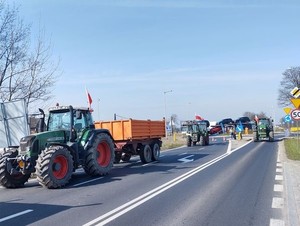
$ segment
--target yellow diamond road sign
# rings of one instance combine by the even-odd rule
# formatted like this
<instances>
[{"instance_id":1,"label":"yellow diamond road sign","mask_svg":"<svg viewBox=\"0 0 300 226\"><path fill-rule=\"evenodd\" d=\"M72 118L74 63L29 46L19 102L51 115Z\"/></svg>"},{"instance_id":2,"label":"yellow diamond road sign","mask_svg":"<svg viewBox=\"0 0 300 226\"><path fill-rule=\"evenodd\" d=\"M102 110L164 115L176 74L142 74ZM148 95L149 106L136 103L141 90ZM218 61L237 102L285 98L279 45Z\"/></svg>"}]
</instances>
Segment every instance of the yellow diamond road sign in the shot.
<instances>
[{"instance_id":1,"label":"yellow diamond road sign","mask_svg":"<svg viewBox=\"0 0 300 226\"><path fill-rule=\"evenodd\" d=\"M294 98L298 98L300 95L300 89L297 87L295 87L290 93Z\"/></svg>"},{"instance_id":2,"label":"yellow diamond road sign","mask_svg":"<svg viewBox=\"0 0 300 226\"><path fill-rule=\"evenodd\" d=\"M287 107L283 109L287 116L288 115L289 115L292 109L292 108Z\"/></svg>"},{"instance_id":3,"label":"yellow diamond road sign","mask_svg":"<svg viewBox=\"0 0 300 226\"><path fill-rule=\"evenodd\" d=\"M300 106L300 99L290 99L290 100L297 110Z\"/></svg>"}]
</instances>

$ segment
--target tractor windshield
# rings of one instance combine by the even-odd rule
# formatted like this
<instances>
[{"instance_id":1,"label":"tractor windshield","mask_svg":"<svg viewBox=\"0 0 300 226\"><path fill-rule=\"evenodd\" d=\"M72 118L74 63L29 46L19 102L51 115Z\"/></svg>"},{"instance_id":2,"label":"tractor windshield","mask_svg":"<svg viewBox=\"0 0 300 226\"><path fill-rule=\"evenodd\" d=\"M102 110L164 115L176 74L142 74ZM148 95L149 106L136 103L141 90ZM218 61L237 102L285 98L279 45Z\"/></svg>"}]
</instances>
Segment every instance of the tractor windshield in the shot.
<instances>
[{"instance_id":1,"label":"tractor windshield","mask_svg":"<svg viewBox=\"0 0 300 226\"><path fill-rule=\"evenodd\" d=\"M48 123L48 131L61 130L59 129L69 130L71 129L71 125L70 124L71 120L70 119L70 113L69 111L67 112L51 112L49 116Z\"/></svg>"}]
</instances>

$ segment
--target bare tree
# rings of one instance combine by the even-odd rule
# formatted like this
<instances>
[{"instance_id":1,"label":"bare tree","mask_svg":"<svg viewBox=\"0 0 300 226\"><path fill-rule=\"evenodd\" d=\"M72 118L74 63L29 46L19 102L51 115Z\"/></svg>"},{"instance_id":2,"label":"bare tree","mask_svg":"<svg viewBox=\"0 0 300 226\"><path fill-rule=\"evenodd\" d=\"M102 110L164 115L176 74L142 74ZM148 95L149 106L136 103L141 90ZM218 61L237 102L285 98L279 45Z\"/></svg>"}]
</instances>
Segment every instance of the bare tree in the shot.
<instances>
[{"instance_id":1,"label":"bare tree","mask_svg":"<svg viewBox=\"0 0 300 226\"><path fill-rule=\"evenodd\" d=\"M27 104L27 105L39 100L46 101L51 98L51 93L50 88L54 85L57 78L56 74L58 63L56 65L51 62L50 45L45 43L43 33L41 30L39 36L37 39L34 47L30 47L30 26L25 26L22 20L18 16L18 9L15 7L11 7L1 2L0 5L0 101L10 101L18 99L25 99Z\"/></svg>"},{"instance_id":2,"label":"bare tree","mask_svg":"<svg viewBox=\"0 0 300 226\"><path fill-rule=\"evenodd\" d=\"M248 117L253 121L255 118L256 115L258 118L266 118L267 116L265 112L256 113L252 112L244 112L243 116Z\"/></svg>"},{"instance_id":3,"label":"bare tree","mask_svg":"<svg viewBox=\"0 0 300 226\"><path fill-rule=\"evenodd\" d=\"M293 67L286 69L283 73L283 77L281 82L280 83L280 87L279 91L278 102L279 106L283 106L282 107L290 105L290 98L292 98L290 91L295 87L299 87L300 89L300 67Z\"/></svg>"}]
</instances>

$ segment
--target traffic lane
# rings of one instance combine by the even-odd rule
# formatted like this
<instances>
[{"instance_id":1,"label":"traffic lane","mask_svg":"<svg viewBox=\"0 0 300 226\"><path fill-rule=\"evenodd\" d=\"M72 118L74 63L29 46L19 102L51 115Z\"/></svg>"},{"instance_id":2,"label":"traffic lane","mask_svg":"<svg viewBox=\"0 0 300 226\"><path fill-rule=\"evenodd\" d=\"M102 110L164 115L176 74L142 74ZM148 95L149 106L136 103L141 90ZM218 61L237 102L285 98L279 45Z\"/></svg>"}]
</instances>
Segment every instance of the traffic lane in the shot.
<instances>
[{"instance_id":1,"label":"traffic lane","mask_svg":"<svg viewBox=\"0 0 300 226\"><path fill-rule=\"evenodd\" d=\"M35 179L26 184L25 188L17 189L1 189L1 209L5 209L0 214L0 219L28 210L33 210L32 212L13 218L6 222L19 224L21 222L26 224L37 222L45 224L43 225L52 224L57 220L58 224L62 218L67 222L74 223L81 222L82 218L77 212L78 208L88 209L87 213L94 212L95 216L131 199L146 192L150 189L154 188L193 168L194 163L187 165L185 163L178 161L179 156L186 152L190 152L195 154L199 153L199 149L203 152L208 151L205 155L209 157L209 150L214 156L219 152L224 152L226 145L211 145L204 148L199 146L174 150L175 154L171 151L167 152L166 156L162 158L161 162L146 165L136 162L116 165L108 176L97 178L91 178L82 172L75 173L69 186L63 189L57 190L50 190L40 187ZM195 162L204 160L196 157ZM79 185L86 182L89 183ZM73 217L65 217L69 215ZM87 220L91 218L87 217Z\"/></svg>"},{"instance_id":2,"label":"traffic lane","mask_svg":"<svg viewBox=\"0 0 300 226\"><path fill-rule=\"evenodd\" d=\"M276 142L272 143L266 142L262 143L251 143L240 150L231 154L227 157L202 171L196 174L179 184L162 193L132 210L110 222L106 225L269 225L272 214L272 198L274 194L273 188L276 168L277 150L277 146Z\"/></svg>"}]
</instances>

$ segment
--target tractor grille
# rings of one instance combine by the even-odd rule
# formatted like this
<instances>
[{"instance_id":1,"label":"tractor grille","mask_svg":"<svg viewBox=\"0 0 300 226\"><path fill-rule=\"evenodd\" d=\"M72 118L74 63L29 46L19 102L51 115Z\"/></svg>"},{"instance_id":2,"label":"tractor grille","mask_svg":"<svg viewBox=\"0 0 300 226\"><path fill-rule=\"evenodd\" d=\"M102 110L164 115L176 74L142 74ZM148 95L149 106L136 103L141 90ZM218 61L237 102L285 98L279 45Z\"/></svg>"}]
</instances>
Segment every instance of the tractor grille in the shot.
<instances>
[{"instance_id":1,"label":"tractor grille","mask_svg":"<svg viewBox=\"0 0 300 226\"><path fill-rule=\"evenodd\" d=\"M31 146L33 141L34 141L35 137L36 136L25 136L27 137L23 137L20 141L20 154L24 154L29 150Z\"/></svg>"}]
</instances>

